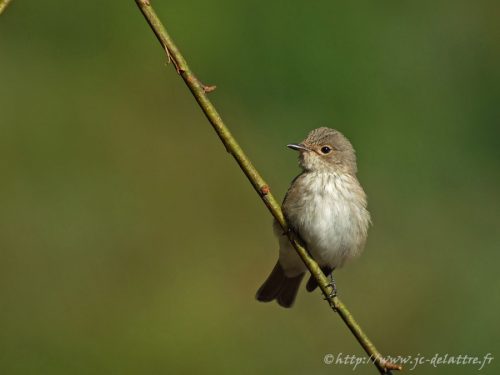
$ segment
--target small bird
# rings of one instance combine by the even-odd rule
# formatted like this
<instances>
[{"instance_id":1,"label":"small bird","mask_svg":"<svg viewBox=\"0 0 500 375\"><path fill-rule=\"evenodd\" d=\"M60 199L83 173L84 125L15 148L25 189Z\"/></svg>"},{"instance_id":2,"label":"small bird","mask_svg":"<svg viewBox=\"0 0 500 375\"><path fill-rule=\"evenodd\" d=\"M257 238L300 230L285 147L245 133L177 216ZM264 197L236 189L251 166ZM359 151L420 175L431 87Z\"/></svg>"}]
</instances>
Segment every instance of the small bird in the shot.
<instances>
[{"instance_id":1,"label":"small bird","mask_svg":"<svg viewBox=\"0 0 500 375\"><path fill-rule=\"evenodd\" d=\"M355 151L348 139L338 130L322 127L311 131L305 140L298 144L289 144L288 147L299 152L299 162L302 172L292 182L282 204L282 209L290 230L305 246L327 276L332 274L333 270L340 267L348 260L360 254L366 242L368 228L371 222L365 193L356 176L357 168ZM263 302L277 301L279 305L288 308L293 305L301 282L307 269L291 244L288 237L276 220L273 229L279 240L279 259L270 275L256 293L256 299ZM311 276L306 286L307 291L313 291L317 286L316 280ZM332 276L332 287L336 290Z\"/></svg>"}]
</instances>

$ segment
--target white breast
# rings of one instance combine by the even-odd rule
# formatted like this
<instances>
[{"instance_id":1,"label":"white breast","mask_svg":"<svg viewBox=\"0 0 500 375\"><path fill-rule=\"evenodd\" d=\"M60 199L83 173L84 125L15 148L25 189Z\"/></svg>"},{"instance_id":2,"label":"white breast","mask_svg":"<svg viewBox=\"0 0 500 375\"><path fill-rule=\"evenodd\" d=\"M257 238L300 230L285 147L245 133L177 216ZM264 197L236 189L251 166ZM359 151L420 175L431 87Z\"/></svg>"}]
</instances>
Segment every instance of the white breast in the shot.
<instances>
[{"instance_id":1,"label":"white breast","mask_svg":"<svg viewBox=\"0 0 500 375\"><path fill-rule=\"evenodd\" d=\"M300 185L302 190L299 198L286 213L288 218L301 237L307 244L308 249L321 266L327 265L333 268L341 267L346 260L360 253L365 242L370 219L366 206L366 200L365 195L356 178L347 174L325 173L308 173Z\"/></svg>"}]
</instances>

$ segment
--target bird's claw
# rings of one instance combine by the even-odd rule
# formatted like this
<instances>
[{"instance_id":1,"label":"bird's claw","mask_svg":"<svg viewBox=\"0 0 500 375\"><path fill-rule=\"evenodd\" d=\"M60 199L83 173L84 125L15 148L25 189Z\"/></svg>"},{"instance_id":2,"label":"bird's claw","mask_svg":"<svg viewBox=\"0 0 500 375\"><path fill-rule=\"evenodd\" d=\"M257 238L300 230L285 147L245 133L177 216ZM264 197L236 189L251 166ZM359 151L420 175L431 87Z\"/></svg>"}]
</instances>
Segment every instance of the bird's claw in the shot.
<instances>
[{"instance_id":1,"label":"bird's claw","mask_svg":"<svg viewBox=\"0 0 500 375\"><path fill-rule=\"evenodd\" d=\"M335 297L337 297L337 288L334 280L332 276L331 277L331 281L326 284L326 287L331 287L332 289L328 296L323 299L328 300L333 310L336 312L338 311L335 305L335 303L333 299Z\"/></svg>"},{"instance_id":2,"label":"bird's claw","mask_svg":"<svg viewBox=\"0 0 500 375\"><path fill-rule=\"evenodd\" d=\"M330 282L329 282L325 285L332 288L332 290L328 296L328 298L332 298L337 296L337 287L335 281L333 277L333 274L331 274L330 277Z\"/></svg>"},{"instance_id":3,"label":"bird's claw","mask_svg":"<svg viewBox=\"0 0 500 375\"><path fill-rule=\"evenodd\" d=\"M331 291L330 296L332 296L332 297L337 295L337 288L335 282L329 282L327 285L327 287L332 287L332 293Z\"/></svg>"},{"instance_id":4,"label":"bird's claw","mask_svg":"<svg viewBox=\"0 0 500 375\"><path fill-rule=\"evenodd\" d=\"M327 300L330 300L332 298L337 297L337 290L334 288L328 295L328 296L323 299ZM326 285L330 286L332 285L328 284Z\"/></svg>"}]
</instances>

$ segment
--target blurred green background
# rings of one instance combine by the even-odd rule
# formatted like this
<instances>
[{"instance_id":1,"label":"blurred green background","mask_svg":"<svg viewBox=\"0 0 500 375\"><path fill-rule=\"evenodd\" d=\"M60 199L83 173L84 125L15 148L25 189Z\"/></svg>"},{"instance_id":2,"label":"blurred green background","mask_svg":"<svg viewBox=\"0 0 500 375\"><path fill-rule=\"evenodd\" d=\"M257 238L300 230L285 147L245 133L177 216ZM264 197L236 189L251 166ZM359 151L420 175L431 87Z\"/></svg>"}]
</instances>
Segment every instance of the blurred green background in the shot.
<instances>
[{"instance_id":1,"label":"blurred green background","mask_svg":"<svg viewBox=\"0 0 500 375\"><path fill-rule=\"evenodd\" d=\"M352 373L351 367L322 364L326 353L364 354L350 333L316 293L301 292L293 310L256 302L253 295L273 266L278 253L270 216L233 160L227 154L181 80L177 76L133 1L14 1L0 20L0 374L105 374L272 373L309 374ZM284 147L319 126L335 127L348 135L358 152L359 177L367 193L374 222L364 256L336 273L341 297L380 350L389 355L499 354L500 175L500 7L498 1L370 2L249 2L193 0L188 2L154 1L156 9L201 81L219 86L210 97L279 200L298 171L295 154ZM419 367L413 373L470 374L478 370L471 366ZM500 358L480 372L498 374ZM372 365L358 366L357 374L376 374Z\"/></svg>"}]
</instances>

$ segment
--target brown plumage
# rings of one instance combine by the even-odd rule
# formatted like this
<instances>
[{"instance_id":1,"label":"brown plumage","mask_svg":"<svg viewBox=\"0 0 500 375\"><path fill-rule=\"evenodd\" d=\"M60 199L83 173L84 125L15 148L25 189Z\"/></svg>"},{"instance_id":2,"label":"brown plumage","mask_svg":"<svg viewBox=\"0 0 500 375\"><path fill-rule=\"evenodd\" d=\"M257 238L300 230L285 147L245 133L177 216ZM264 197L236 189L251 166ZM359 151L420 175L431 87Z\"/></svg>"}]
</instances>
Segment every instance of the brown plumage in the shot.
<instances>
[{"instance_id":1,"label":"brown plumage","mask_svg":"<svg viewBox=\"0 0 500 375\"><path fill-rule=\"evenodd\" d=\"M350 142L338 131L324 127L313 130L302 143L287 145L291 148L299 151L299 163L303 172L293 180L282 204L283 212L291 230L306 244L307 249L327 275L361 252L364 246L370 221L370 215L366 208L366 196L356 177L357 168L355 151ZM280 249L279 260L271 274L258 291L256 297L259 301L268 302L275 300L282 306L287 307L292 306L306 268L279 225L275 222L275 233L279 239ZM312 292L317 286L316 279L310 278L305 289Z\"/></svg>"}]
</instances>

